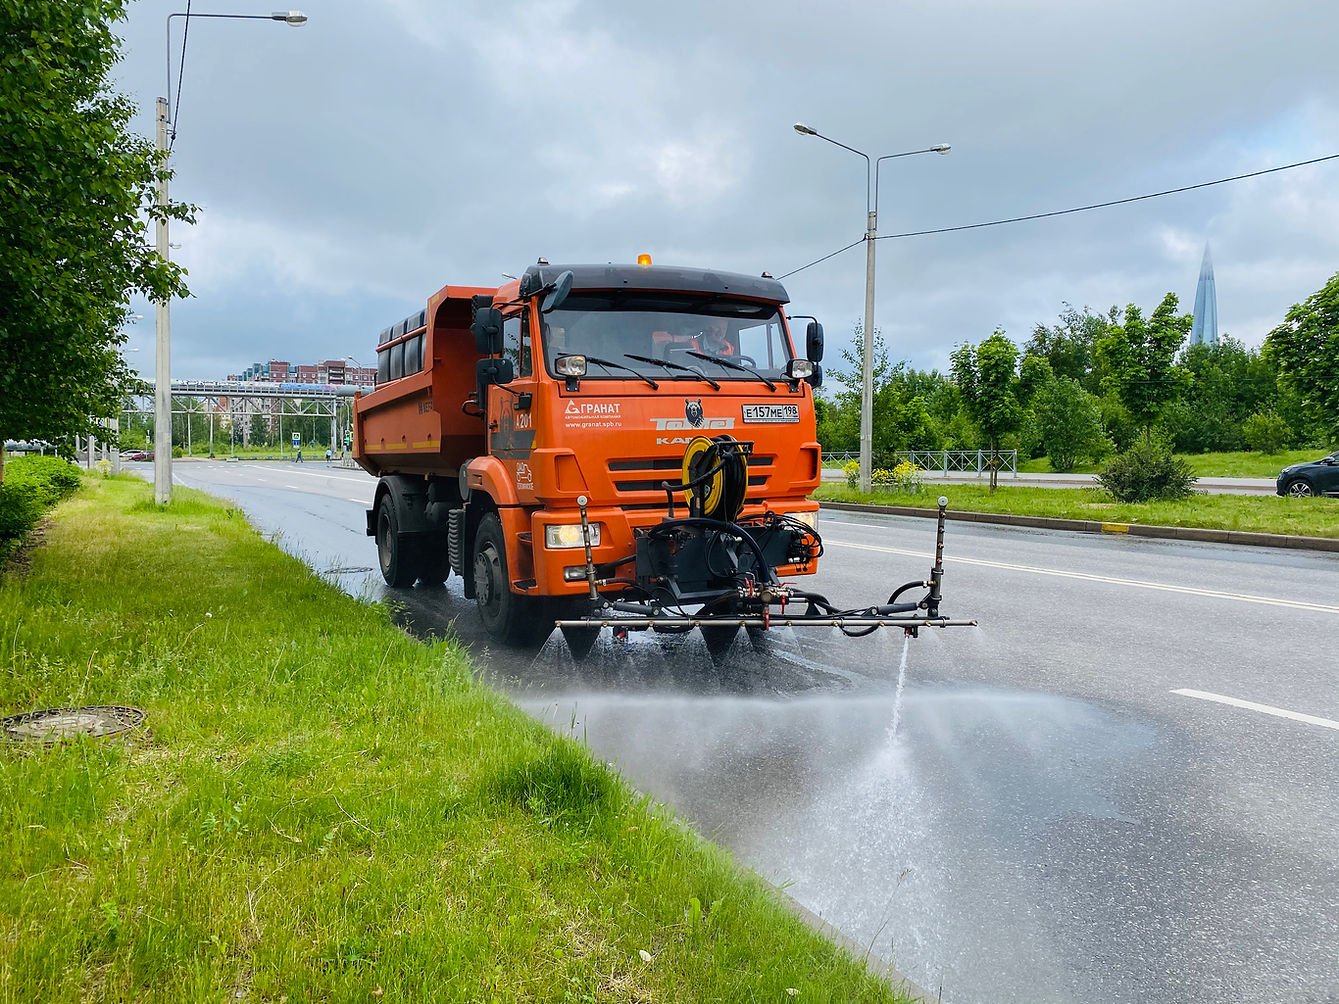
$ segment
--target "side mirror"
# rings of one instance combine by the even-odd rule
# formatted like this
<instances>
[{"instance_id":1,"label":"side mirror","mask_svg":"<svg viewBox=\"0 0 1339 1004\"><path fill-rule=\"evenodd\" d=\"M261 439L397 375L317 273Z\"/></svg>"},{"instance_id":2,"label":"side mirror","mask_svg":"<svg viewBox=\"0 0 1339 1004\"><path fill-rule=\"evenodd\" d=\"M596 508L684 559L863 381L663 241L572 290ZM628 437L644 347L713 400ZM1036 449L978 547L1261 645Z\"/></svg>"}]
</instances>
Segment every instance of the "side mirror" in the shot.
<instances>
[{"instance_id":1,"label":"side mirror","mask_svg":"<svg viewBox=\"0 0 1339 1004\"><path fill-rule=\"evenodd\" d=\"M806 356L816 364L822 361L824 350L824 333L822 324L814 319L808 323L806 335ZM817 372L821 375L821 367L816 367Z\"/></svg>"},{"instance_id":2,"label":"side mirror","mask_svg":"<svg viewBox=\"0 0 1339 1004\"><path fill-rule=\"evenodd\" d=\"M471 325L477 352L486 355L495 355L501 352L503 347L503 323L501 311L492 307L476 307Z\"/></svg>"},{"instance_id":3,"label":"side mirror","mask_svg":"<svg viewBox=\"0 0 1339 1004\"><path fill-rule=\"evenodd\" d=\"M812 373L806 378L808 383L815 389L819 388L822 384L823 380L823 367L818 363L814 361Z\"/></svg>"},{"instance_id":4,"label":"side mirror","mask_svg":"<svg viewBox=\"0 0 1339 1004\"><path fill-rule=\"evenodd\" d=\"M489 385L510 383L514 378L514 367L511 359L504 357L480 359L476 365L476 380L477 402L479 409L486 412L486 392Z\"/></svg>"},{"instance_id":5,"label":"side mirror","mask_svg":"<svg viewBox=\"0 0 1339 1004\"><path fill-rule=\"evenodd\" d=\"M564 270L553 283L553 287L544 297L541 304L541 313L546 314L558 308L565 301L571 290L575 278L571 270Z\"/></svg>"}]
</instances>

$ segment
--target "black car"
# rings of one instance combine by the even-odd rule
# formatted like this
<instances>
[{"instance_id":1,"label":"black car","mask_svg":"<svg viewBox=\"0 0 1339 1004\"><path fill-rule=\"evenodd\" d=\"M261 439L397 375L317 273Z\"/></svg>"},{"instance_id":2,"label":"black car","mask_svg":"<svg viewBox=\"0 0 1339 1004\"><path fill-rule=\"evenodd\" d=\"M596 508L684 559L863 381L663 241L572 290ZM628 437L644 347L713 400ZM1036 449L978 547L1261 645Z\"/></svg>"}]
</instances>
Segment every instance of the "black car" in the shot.
<instances>
[{"instance_id":1,"label":"black car","mask_svg":"<svg viewBox=\"0 0 1339 1004\"><path fill-rule=\"evenodd\" d=\"M1331 455L1315 461L1291 465L1283 469L1278 476L1276 494L1294 497L1307 497L1319 495L1339 496L1339 451Z\"/></svg>"}]
</instances>

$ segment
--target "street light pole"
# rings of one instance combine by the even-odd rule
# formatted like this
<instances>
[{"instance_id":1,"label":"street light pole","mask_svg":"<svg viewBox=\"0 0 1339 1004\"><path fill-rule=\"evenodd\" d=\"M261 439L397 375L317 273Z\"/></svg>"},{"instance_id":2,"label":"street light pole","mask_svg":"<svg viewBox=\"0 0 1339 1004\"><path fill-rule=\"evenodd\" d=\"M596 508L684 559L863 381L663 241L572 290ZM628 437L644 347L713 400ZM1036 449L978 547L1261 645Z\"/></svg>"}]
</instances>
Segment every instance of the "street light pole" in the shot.
<instances>
[{"instance_id":1,"label":"street light pole","mask_svg":"<svg viewBox=\"0 0 1339 1004\"><path fill-rule=\"evenodd\" d=\"M169 298L155 302L155 334L156 344L155 377L154 496L157 505L170 504L172 493L171 375L170 358L171 323ZM167 82L166 96L157 97L155 147L160 155L160 166L165 169L170 149L168 137L171 91L171 20L177 17L276 21L299 27L306 23L308 17L300 11L286 11L263 15L252 15L181 12L169 14L166 20ZM156 187L156 251L165 264L170 260L167 211L169 204L168 181L165 170Z\"/></svg>"},{"instance_id":2,"label":"street light pole","mask_svg":"<svg viewBox=\"0 0 1339 1004\"><path fill-rule=\"evenodd\" d=\"M872 160L868 154L824 135L802 123L796 123L793 129L800 135L813 136L856 154L865 160L867 169L866 268L866 281L862 347L862 386L861 399L859 488L864 493L871 492L872 485L873 340L874 336L875 274L878 196L878 170L883 161L926 153L947 154L951 148L949 144L937 144L928 148L881 156Z\"/></svg>"},{"instance_id":3,"label":"street light pole","mask_svg":"<svg viewBox=\"0 0 1339 1004\"><path fill-rule=\"evenodd\" d=\"M170 298L164 297L155 302L155 400L154 471L155 501L159 506L171 502L171 403L170 380ZM169 260L167 208L169 204L167 175L165 170L157 184L156 252L165 263ZM168 149L167 133L169 109L167 97L158 97L156 104L156 149L160 155L161 166L165 168Z\"/></svg>"}]
</instances>

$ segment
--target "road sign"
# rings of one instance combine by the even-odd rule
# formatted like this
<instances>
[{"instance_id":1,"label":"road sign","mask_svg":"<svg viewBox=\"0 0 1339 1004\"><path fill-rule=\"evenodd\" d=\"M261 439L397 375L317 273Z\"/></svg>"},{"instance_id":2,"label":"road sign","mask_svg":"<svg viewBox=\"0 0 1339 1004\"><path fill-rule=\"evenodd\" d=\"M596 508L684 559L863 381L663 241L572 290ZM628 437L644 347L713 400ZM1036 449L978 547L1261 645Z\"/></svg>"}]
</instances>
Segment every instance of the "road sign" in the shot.
<instances>
[{"instance_id":1,"label":"road sign","mask_svg":"<svg viewBox=\"0 0 1339 1004\"><path fill-rule=\"evenodd\" d=\"M301 446L301 435L298 431L291 434L291 440L293 448L297 448Z\"/></svg>"}]
</instances>

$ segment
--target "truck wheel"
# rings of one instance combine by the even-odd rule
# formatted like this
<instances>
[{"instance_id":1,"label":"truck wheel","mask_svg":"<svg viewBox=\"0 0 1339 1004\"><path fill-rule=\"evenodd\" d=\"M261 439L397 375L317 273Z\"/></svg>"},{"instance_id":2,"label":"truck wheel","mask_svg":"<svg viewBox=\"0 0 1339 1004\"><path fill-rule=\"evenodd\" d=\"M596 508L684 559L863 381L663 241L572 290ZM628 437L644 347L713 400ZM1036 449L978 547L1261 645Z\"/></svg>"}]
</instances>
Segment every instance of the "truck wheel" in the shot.
<instances>
[{"instance_id":1,"label":"truck wheel","mask_svg":"<svg viewBox=\"0 0 1339 1004\"><path fill-rule=\"evenodd\" d=\"M417 564L410 555L406 554L399 542L399 518L393 495L388 491L382 498L378 507L376 525L376 542L380 569L387 584L394 587L411 586L417 576Z\"/></svg>"},{"instance_id":2,"label":"truck wheel","mask_svg":"<svg viewBox=\"0 0 1339 1004\"><path fill-rule=\"evenodd\" d=\"M526 644L548 635L553 623L540 617L540 605L532 598L513 594L509 588L510 576L503 531L497 514L489 512L481 518L475 538L474 555L475 598L480 618L488 634L495 639L511 644Z\"/></svg>"},{"instance_id":3,"label":"truck wheel","mask_svg":"<svg viewBox=\"0 0 1339 1004\"><path fill-rule=\"evenodd\" d=\"M428 586L441 586L448 579L450 572L450 561L446 533L428 535L425 544L425 549L421 556L419 574L420 584Z\"/></svg>"}]
</instances>

